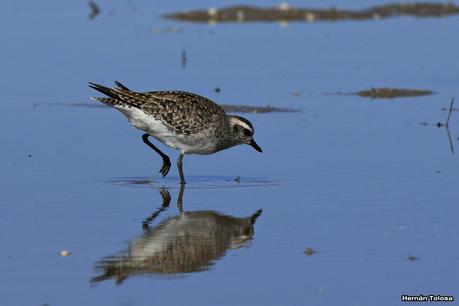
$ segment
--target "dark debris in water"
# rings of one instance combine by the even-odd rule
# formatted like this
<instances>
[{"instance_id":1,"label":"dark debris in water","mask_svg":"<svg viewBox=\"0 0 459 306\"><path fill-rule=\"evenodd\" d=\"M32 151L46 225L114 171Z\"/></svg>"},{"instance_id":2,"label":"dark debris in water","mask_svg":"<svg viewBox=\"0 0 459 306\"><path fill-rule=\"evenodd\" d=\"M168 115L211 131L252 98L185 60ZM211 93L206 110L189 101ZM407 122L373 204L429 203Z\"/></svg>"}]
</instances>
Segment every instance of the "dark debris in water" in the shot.
<instances>
[{"instance_id":1,"label":"dark debris in water","mask_svg":"<svg viewBox=\"0 0 459 306\"><path fill-rule=\"evenodd\" d=\"M409 89L387 88L371 88L373 89L360 91L356 93L358 95L362 97L369 97L375 99L379 98L382 99L390 99L402 97L414 97L428 95L432 95L434 91L426 90Z\"/></svg>"},{"instance_id":2,"label":"dark debris in water","mask_svg":"<svg viewBox=\"0 0 459 306\"><path fill-rule=\"evenodd\" d=\"M181 66L183 70L186 69L187 62L188 58L187 60L187 55L186 50L182 50L181 53Z\"/></svg>"},{"instance_id":3,"label":"dark debris in water","mask_svg":"<svg viewBox=\"0 0 459 306\"><path fill-rule=\"evenodd\" d=\"M312 255L317 253L316 251L309 247L307 248L306 248L304 252L305 254L305 255L309 256L313 256Z\"/></svg>"},{"instance_id":4,"label":"dark debris in water","mask_svg":"<svg viewBox=\"0 0 459 306\"><path fill-rule=\"evenodd\" d=\"M88 4L91 10L90 15L89 13L88 19L91 20L95 19L100 13L100 9L98 5L93 1L89 1L89 3Z\"/></svg>"},{"instance_id":5,"label":"dark debris in water","mask_svg":"<svg viewBox=\"0 0 459 306\"><path fill-rule=\"evenodd\" d=\"M327 21L362 20L376 20L399 16L428 17L442 17L459 14L459 7L451 2L445 4L441 3L419 2L421 3L400 3L380 5L358 10L353 10L339 9L335 7L326 9L304 8L293 8L284 3L277 7L271 7L265 8L250 6L232 6L218 9L214 8L199 10L193 10L173 13L164 15L163 18L173 19L182 21L208 23L206 22L270 22L287 21L304 22Z\"/></svg>"},{"instance_id":6,"label":"dark debris in water","mask_svg":"<svg viewBox=\"0 0 459 306\"><path fill-rule=\"evenodd\" d=\"M444 123L440 122L438 122L437 121L436 126L440 128L440 127L444 127L449 128L449 126L451 115L454 109L454 96L451 100L449 109L446 120Z\"/></svg>"},{"instance_id":7,"label":"dark debris in water","mask_svg":"<svg viewBox=\"0 0 459 306\"><path fill-rule=\"evenodd\" d=\"M440 121L434 124L430 124L427 122L419 122L420 125L425 126L433 125L437 127L438 128L445 128L447 135L450 147L451 154L455 154L454 144L452 138L451 133L449 129L449 125L452 113L453 113L454 109L454 97L452 97L448 111L447 117L445 122L440 122Z\"/></svg>"}]
</instances>

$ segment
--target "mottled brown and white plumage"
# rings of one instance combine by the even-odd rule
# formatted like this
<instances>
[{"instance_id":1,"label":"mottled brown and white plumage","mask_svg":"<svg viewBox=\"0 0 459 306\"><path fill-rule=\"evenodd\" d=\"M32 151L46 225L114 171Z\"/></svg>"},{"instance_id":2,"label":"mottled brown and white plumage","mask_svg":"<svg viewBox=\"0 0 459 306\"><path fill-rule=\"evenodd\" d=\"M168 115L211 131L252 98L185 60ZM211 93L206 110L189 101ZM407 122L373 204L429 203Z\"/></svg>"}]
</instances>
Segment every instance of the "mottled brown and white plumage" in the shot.
<instances>
[{"instance_id":1,"label":"mottled brown and white plumage","mask_svg":"<svg viewBox=\"0 0 459 306\"><path fill-rule=\"evenodd\" d=\"M133 126L147 133L143 137L144 142L157 152L163 159L163 166L160 171L164 177L168 173L170 166L169 158L147 140L149 135L171 147L180 151L178 166L182 184L185 183L181 165L184 154L210 154L241 144L249 144L258 151L262 151L253 139L254 128L250 122L242 117L227 115L219 105L207 98L187 92L177 91L134 92L119 82L115 81L115 86L110 88L90 82L90 87L106 95L108 97L97 97L93 98L122 112Z\"/></svg>"}]
</instances>

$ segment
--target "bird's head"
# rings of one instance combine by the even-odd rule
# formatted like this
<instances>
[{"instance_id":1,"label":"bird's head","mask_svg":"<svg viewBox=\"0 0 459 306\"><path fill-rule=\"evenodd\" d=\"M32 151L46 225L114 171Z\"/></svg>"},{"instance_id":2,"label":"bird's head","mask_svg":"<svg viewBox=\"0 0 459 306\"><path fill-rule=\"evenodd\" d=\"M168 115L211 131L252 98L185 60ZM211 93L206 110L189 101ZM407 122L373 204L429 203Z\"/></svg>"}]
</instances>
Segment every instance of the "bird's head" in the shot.
<instances>
[{"instance_id":1,"label":"bird's head","mask_svg":"<svg viewBox=\"0 0 459 306\"><path fill-rule=\"evenodd\" d=\"M253 138L254 130L253 126L247 119L237 116L229 116L229 124L231 136L231 140L236 144L247 144L251 146L259 152L262 152L261 146L260 148Z\"/></svg>"}]
</instances>

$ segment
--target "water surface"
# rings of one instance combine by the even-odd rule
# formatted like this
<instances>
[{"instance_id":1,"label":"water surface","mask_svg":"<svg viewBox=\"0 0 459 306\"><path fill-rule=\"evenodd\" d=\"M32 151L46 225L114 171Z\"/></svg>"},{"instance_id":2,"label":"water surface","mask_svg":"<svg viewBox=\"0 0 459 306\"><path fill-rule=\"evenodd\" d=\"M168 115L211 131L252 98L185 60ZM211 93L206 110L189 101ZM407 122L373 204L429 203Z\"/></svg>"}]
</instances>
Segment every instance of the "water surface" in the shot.
<instances>
[{"instance_id":1,"label":"water surface","mask_svg":"<svg viewBox=\"0 0 459 306\"><path fill-rule=\"evenodd\" d=\"M431 19L395 18L390 20L310 24L199 25L160 19L163 13L216 6L211 0L187 5L177 1L159 2L139 1L97 2L102 12L89 21L90 9L86 2L26 1L2 1L0 8L2 109L0 159L0 237L3 246L0 255L0 305L327 305L398 305L402 294L444 294L459 297L457 203L458 157L451 152L446 130L434 124L445 121L451 97L458 96L459 68L458 17ZM180 215L175 203L179 194L178 175L175 166L164 180L157 174L162 160L141 142L141 133L130 127L123 115L106 108L33 106L42 103L88 103L93 91L86 86L89 81L110 85L116 79L137 90L180 89L199 93L222 103L300 109L300 113L243 114L255 125L255 138L264 151L262 155L245 145L208 156L185 156L184 173L191 179L183 200L183 210L241 219L263 210L248 241L236 249L228 242L198 270L166 277L157 273L141 273L128 277L118 286L112 278L92 285L100 260L127 249L143 234L143 221L163 206L160 188L164 185L170 191L171 205L152 220L151 229ZM351 92L376 87L425 88L434 91L435 95L382 101L350 95L325 95L331 92ZM449 125L453 145L458 147L459 115L454 111ZM340 3L344 8L356 9L384 2L347 0ZM330 7L335 2L311 1L307 6ZM277 2L254 1L254 4L276 6ZM60 250L71 250L72 256L59 257ZM317 251L311 257L304 254L306 247ZM178 154L161 146L173 160ZM184 50L187 60L184 68L181 62ZM180 31L154 31L177 27ZM222 0L221 6L237 4ZM296 1L289 4L299 6L304 3Z\"/></svg>"}]
</instances>

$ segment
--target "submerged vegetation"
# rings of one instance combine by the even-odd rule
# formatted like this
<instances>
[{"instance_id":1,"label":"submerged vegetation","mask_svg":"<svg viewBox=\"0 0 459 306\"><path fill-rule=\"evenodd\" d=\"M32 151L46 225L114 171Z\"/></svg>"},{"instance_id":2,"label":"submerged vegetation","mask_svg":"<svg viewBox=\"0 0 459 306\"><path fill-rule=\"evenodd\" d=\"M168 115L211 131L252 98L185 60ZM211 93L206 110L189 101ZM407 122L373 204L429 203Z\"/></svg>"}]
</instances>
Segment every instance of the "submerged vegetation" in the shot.
<instances>
[{"instance_id":1,"label":"submerged vegetation","mask_svg":"<svg viewBox=\"0 0 459 306\"><path fill-rule=\"evenodd\" d=\"M287 21L304 22L327 21L362 20L382 19L399 16L428 17L441 17L459 14L459 7L451 2L445 4L439 3L427 3L400 3L380 5L358 10L353 10L339 9L335 7L325 9L303 8L296 8L290 7L287 3L283 3L277 7L273 7L263 8L251 6L233 6L219 9L215 8L178 12L164 15L165 18L191 22L270 22Z\"/></svg>"},{"instance_id":2,"label":"submerged vegetation","mask_svg":"<svg viewBox=\"0 0 459 306\"><path fill-rule=\"evenodd\" d=\"M374 99L376 98L389 99L401 97L411 97L429 95L433 94L433 92L429 90L406 89L388 88L371 88L373 89L360 91L356 93L358 95L362 97L369 97Z\"/></svg>"}]
</instances>

